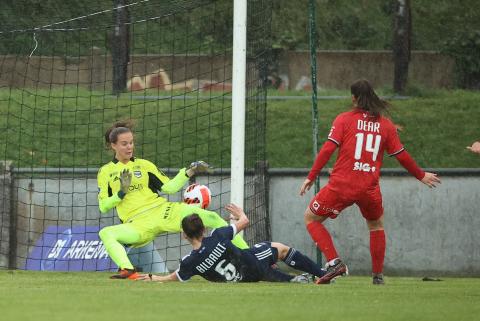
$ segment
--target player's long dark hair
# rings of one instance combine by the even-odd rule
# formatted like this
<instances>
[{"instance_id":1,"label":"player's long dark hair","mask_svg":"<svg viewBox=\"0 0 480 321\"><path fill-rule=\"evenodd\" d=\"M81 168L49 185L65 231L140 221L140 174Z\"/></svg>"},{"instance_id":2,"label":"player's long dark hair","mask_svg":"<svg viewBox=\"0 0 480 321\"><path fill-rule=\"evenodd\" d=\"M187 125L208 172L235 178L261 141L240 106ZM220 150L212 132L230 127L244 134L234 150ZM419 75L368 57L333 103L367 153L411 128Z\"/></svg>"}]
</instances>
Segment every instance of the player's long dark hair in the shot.
<instances>
[{"instance_id":1,"label":"player's long dark hair","mask_svg":"<svg viewBox=\"0 0 480 321\"><path fill-rule=\"evenodd\" d=\"M198 239L202 237L205 229L204 225L201 219L198 214L191 214L191 215L184 217L181 224L182 225L182 229L186 236L191 239Z\"/></svg>"},{"instance_id":2,"label":"player's long dark hair","mask_svg":"<svg viewBox=\"0 0 480 321\"><path fill-rule=\"evenodd\" d=\"M391 105L378 97L369 81L365 79L360 79L351 84L351 94L355 97L356 101L356 107L357 107L368 112L368 113L376 118L384 114Z\"/></svg>"},{"instance_id":3,"label":"player's long dark hair","mask_svg":"<svg viewBox=\"0 0 480 321\"><path fill-rule=\"evenodd\" d=\"M104 135L106 147L109 148L111 143L116 143L119 135L124 133L131 132L134 126L134 125L133 121L129 120L121 120L116 122L108 129L107 130Z\"/></svg>"}]
</instances>

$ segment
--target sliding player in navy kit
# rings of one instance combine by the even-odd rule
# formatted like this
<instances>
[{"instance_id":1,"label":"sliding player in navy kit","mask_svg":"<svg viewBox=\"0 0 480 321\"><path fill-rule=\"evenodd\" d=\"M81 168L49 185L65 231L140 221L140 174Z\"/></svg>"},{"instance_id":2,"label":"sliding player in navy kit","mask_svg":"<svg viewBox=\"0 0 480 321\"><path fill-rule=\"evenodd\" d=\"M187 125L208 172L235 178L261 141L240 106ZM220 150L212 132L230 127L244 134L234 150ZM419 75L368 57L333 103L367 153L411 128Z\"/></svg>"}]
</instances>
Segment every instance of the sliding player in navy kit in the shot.
<instances>
[{"instance_id":1,"label":"sliding player in navy kit","mask_svg":"<svg viewBox=\"0 0 480 321\"><path fill-rule=\"evenodd\" d=\"M255 282L262 281L307 283L310 279L304 275L293 276L271 267L280 259L291 267L321 278L326 272L307 257L295 249L281 243L273 242L266 242L260 243L249 249L242 250L234 246L231 241L236 234L246 228L249 222L243 210L234 204L230 204L225 207L231 213L231 217L237 221L232 225L215 229L210 237L204 237L205 226L197 214L186 216L182 221L182 227L184 236L191 244L193 248L192 252L183 258L178 269L169 275L163 276L148 274L141 275L140 279L163 282L168 281L187 281L196 274L212 282Z\"/></svg>"}]
</instances>

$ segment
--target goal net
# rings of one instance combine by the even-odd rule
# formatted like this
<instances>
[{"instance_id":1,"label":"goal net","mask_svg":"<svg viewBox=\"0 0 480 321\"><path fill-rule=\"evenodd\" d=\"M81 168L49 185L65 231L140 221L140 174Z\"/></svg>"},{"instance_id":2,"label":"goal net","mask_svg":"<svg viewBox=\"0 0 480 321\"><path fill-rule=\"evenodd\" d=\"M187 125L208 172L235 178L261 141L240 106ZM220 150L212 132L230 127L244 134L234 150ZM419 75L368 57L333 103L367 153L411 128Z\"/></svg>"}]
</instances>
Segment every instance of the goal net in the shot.
<instances>
[{"instance_id":1,"label":"goal net","mask_svg":"<svg viewBox=\"0 0 480 321\"><path fill-rule=\"evenodd\" d=\"M0 268L44 270L113 270L117 268L109 258L98 236L99 228L120 223L115 212L101 214L98 208L96 175L100 166L109 162L114 155L103 143L103 133L115 120L130 119L135 123L135 156L151 161L170 177L194 160L205 160L216 168L212 174L196 177L197 182L207 185L214 195L209 209L227 217L222 208L230 200L231 99L233 2L209 0L195 1L126 0L100 1L65 2L59 0L46 3L40 12L34 8L20 8L20 4L10 4L11 14L22 12L14 24L4 25L0 31L0 128L3 133L0 143ZM248 5L248 33L247 48L244 206L251 223L243 237L250 244L269 238L270 234L266 199L265 156L266 72L269 61L271 0L249 0ZM179 259L191 250L178 233L159 235L153 243L143 248L128 250L132 263L147 271L160 272L175 268ZM181 201L183 192L168 197L170 201Z\"/></svg>"}]
</instances>

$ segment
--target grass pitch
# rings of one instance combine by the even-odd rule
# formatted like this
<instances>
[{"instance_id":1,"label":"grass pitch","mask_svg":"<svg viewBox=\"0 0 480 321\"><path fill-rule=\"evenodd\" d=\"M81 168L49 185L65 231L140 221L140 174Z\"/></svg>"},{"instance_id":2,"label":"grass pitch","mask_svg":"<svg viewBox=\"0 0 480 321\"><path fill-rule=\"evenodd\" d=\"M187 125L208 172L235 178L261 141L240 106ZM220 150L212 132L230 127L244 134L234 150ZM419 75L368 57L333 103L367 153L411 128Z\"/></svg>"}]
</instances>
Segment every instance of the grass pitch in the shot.
<instances>
[{"instance_id":1,"label":"grass pitch","mask_svg":"<svg viewBox=\"0 0 480 321\"><path fill-rule=\"evenodd\" d=\"M424 282L419 278L386 277L387 286L373 286L369 277L349 277L340 279L333 285L262 283L250 284L215 284L196 279L186 283L154 283L117 280L110 280L107 273L74 273L11 271L0 271L0 302L1 320L5 321L108 320L122 321L127 320L149 321L172 320L218 321L241 320L318 320L370 320L476 320L480 312L480 279L445 278L440 282Z\"/></svg>"}]
</instances>

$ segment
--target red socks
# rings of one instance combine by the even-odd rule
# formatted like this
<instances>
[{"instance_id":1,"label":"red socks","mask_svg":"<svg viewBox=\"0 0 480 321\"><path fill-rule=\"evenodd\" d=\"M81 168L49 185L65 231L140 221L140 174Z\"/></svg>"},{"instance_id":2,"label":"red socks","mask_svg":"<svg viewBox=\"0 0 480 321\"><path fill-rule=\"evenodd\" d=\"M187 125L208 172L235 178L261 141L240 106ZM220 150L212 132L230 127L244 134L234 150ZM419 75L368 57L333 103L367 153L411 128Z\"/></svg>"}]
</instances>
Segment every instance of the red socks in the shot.
<instances>
[{"instance_id":1,"label":"red socks","mask_svg":"<svg viewBox=\"0 0 480 321\"><path fill-rule=\"evenodd\" d=\"M307 225L307 229L312 238L315 242L317 247L319 248L326 258L327 262L339 257L333 243L331 236L327 229L326 229L322 223L314 221Z\"/></svg>"},{"instance_id":2,"label":"red socks","mask_svg":"<svg viewBox=\"0 0 480 321\"><path fill-rule=\"evenodd\" d=\"M372 261L372 273L377 274L382 273L383 269L384 259L385 255L386 241L385 234L384 230L376 230L374 231L370 231L370 249Z\"/></svg>"},{"instance_id":3,"label":"red socks","mask_svg":"<svg viewBox=\"0 0 480 321\"><path fill-rule=\"evenodd\" d=\"M337 252L335 248L330 234L322 223L314 221L307 225L307 229L312 238L315 242L317 246L325 256L327 261L330 261L338 257ZM382 273L383 269L386 244L386 239L384 230L376 230L370 232L370 249L372 260L372 272L377 274Z\"/></svg>"}]
</instances>

